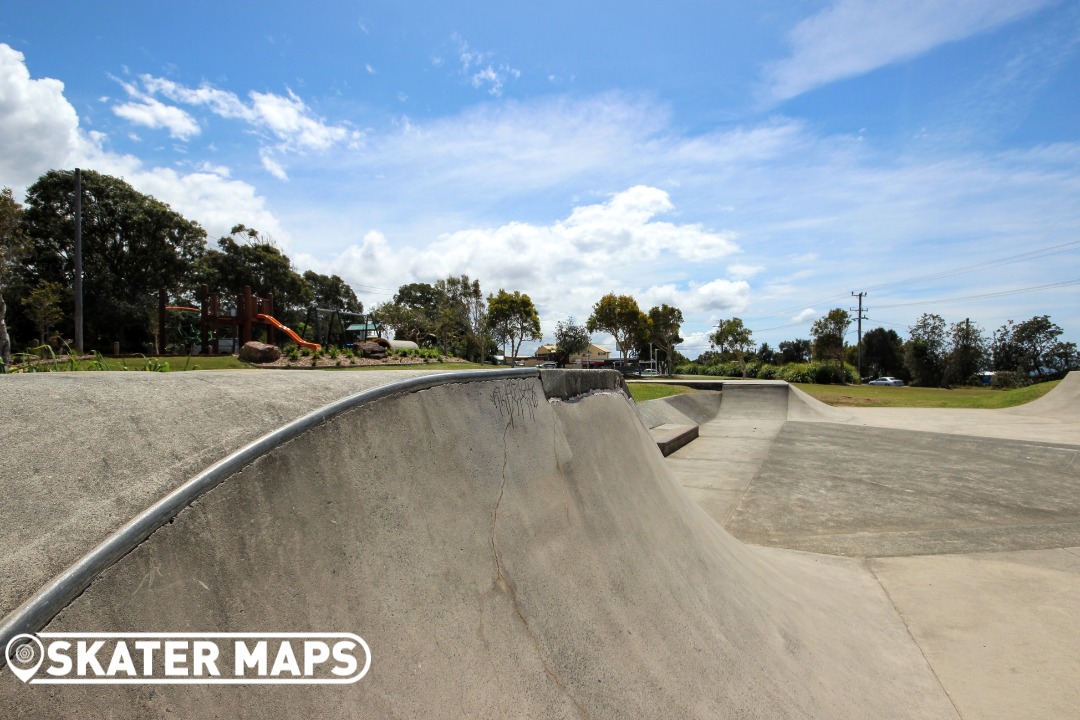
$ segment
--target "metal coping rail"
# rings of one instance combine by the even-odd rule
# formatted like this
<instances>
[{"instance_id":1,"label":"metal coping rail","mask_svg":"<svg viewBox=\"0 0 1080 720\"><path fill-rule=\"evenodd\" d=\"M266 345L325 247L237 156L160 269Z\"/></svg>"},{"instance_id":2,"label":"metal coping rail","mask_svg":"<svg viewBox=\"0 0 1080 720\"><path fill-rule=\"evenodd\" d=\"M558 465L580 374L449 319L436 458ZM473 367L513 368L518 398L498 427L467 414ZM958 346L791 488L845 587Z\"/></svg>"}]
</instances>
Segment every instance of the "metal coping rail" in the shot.
<instances>
[{"instance_id":1,"label":"metal coping rail","mask_svg":"<svg viewBox=\"0 0 1080 720\"><path fill-rule=\"evenodd\" d=\"M202 495L270 451L344 412L391 396L424 390L443 385L517 378L538 378L541 373L533 367L482 372L460 371L418 377L363 391L338 400L290 422L235 451L188 480L148 507L47 583L0 622L0 670L8 663L7 644L15 636L40 630L63 609L87 589L98 575L124 557Z\"/></svg>"}]
</instances>

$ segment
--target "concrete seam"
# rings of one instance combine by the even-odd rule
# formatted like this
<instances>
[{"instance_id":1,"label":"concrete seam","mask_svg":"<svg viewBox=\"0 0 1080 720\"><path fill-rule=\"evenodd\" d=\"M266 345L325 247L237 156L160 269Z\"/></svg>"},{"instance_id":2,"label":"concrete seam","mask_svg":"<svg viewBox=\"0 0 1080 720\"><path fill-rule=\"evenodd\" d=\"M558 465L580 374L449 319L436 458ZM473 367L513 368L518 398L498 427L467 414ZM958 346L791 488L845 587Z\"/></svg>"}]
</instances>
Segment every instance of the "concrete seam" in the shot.
<instances>
[{"instance_id":1,"label":"concrete seam","mask_svg":"<svg viewBox=\"0 0 1080 720\"><path fill-rule=\"evenodd\" d=\"M1080 557L1080 552L1072 548L1060 548L1067 552L1075 555L1079 557Z\"/></svg>"},{"instance_id":2,"label":"concrete seam","mask_svg":"<svg viewBox=\"0 0 1080 720\"><path fill-rule=\"evenodd\" d=\"M494 508L490 542L496 568L495 585L504 587L508 594L515 613L533 644L537 656L547 676L563 693L574 705L582 718L589 718L588 713L580 703L570 692L556 672L551 668L545 658L539 639L522 613L514 587L502 573L496 542L496 529L499 508L503 497L507 479L508 455L507 436L513 424L512 414L503 434L504 458L502 473L502 480L497 500Z\"/></svg>"},{"instance_id":3,"label":"concrete seam","mask_svg":"<svg viewBox=\"0 0 1080 720\"><path fill-rule=\"evenodd\" d=\"M729 515L725 520L722 526L726 528L731 522L734 516L743 503L755 481L762 470L759 468L750 479L747 483L739 500Z\"/></svg>"},{"instance_id":4,"label":"concrete seam","mask_svg":"<svg viewBox=\"0 0 1080 720\"><path fill-rule=\"evenodd\" d=\"M926 655L924 650L912 632L907 620L897 606L888 590L882 582L876 572L871 558L863 558L864 564L885 595L904 627L905 631L914 644L919 650L920 654L933 676L948 699L955 712L957 718L964 718L954 700Z\"/></svg>"}]
</instances>

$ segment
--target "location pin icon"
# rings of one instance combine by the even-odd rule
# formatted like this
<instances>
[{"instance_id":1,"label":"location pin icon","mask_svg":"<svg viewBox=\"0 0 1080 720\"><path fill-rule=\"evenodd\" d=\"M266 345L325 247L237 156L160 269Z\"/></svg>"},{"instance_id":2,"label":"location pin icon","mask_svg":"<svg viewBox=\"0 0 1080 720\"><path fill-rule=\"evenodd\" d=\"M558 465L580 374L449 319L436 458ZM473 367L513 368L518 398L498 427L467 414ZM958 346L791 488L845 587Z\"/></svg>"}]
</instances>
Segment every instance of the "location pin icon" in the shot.
<instances>
[{"instance_id":1,"label":"location pin icon","mask_svg":"<svg viewBox=\"0 0 1080 720\"><path fill-rule=\"evenodd\" d=\"M8 642L5 652L9 667L16 676L25 683L34 675L42 663L44 656L44 650L42 644L38 638L30 634L21 634L14 637Z\"/></svg>"}]
</instances>

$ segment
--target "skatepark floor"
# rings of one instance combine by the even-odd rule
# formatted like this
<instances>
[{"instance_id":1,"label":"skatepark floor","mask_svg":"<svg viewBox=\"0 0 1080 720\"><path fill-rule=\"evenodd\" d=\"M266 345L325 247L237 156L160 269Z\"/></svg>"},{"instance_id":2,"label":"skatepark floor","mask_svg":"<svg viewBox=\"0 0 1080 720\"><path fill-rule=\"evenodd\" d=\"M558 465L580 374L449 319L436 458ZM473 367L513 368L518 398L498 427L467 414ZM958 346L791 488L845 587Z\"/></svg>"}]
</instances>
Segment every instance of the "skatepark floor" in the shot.
<instances>
[{"instance_id":1,"label":"skatepark floor","mask_svg":"<svg viewBox=\"0 0 1080 720\"><path fill-rule=\"evenodd\" d=\"M922 653L961 718L1075 718L1080 712L1080 495L1080 373L1071 373L1052 394L1031 404L1006 410L955 410L828 407L792 388L761 382L725 383L719 415L700 426L698 439L667 458L674 476L710 515L737 538L768 553L813 559L818 553L852 558L850 573L871 577L881 588Z\"/></svg>"}]
</instances>

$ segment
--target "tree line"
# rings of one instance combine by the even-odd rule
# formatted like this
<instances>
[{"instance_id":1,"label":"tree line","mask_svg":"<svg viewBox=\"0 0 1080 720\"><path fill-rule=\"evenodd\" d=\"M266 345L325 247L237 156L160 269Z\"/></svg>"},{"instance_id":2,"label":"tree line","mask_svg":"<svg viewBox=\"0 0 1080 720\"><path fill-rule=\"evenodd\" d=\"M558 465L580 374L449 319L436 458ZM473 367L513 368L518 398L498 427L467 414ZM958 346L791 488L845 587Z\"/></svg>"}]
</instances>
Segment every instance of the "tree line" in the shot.
<instances>
[{"instance_id":1,"label":"tree line","mask_svg":"<svg viewBox=\"0 0 1080 720\"><path fill-rule=\"evenodd\" d=\"M274 295L274 312L280 321L295 327L304 320L309 306L360 313L365 307L342 277L299 270L271 239L241 223L211 245L203 228L160 201L135 190L123 180L90 170L82 172L82 218L84 348L108 351L118 342L122 351L142 351L158 336L158 288L166 288L172 304L198 306L201 285L222 294L223 312L229 312L228 299L249 285L256 296ZM0 355L9 365L12 336L17 348L74 337L73 304L76 183L74 171L52 169L29 187L24 204L16 202L9 187L0 191ZM538 310L527 293L502 288L485 296L478 280L462 274L431 282L402 284L391 300L369 308L369 315L400 339L440 349L445 354L482 362L500 351L516 357L526 341L542 341ZM589 346L592 332L612 334L623 358L656 353L669 367L686 360L677 353L682 312L665 304L642 312L633 297L611 293L598 300L583 326L572 318L558 323L554 335L559 359L563 363Z\"/></svg>"},{"instance_id":2,"label":"tree line","mask_svg":"<svg viewBox=\"0 0 1080 720\"><path fill-rule=\"evenodd\" d=\"M700 372L702 367L714 367L724 363L736 363L743 374L761 375L763 369L816 362L834 365L835 373L822 369L821 375L836 381L886 376L893 376L915 385L931 387L976 384L980 382L979 372L994 371L996 384L1009 386L1023 384L1032 379L1053 377L1080 367L1080 358L1076 343L1060 340L1064 331L1045 314L1020 322L1010 320L990 334L968 318L950 323L938 314L924 313L910 328L906 341L895 330L878 327L863 333L861 344L845 342L853 320L846 310L835 307L811 326L811 338L783 341L775 350L765 343L755 347L751 332L740 318L721 319L710 337L711 349L699 356L691 366L682 369L688 372ZM768 369L766 375L781 377Z\"/></svg>"},{"instance_id":3,"label":"tree line","mask_svg":"<svg viewBox=\"0 0 1080 720\"><path fill-rule=\"evenodd\" d=\"M297 271L287 256L258 230L238 225L211 247L204 229L160 201L135 190L123 180L92 171L82 171L82 221L84 340L86 349L110 350L116 341L124 351L143 350L157 333L157 289L165 288L176 305L198 305L198 288L203 284L227 297L250 286L256 295L274 294L276 311L285 323L295 323L309 304L361 313L364 306L340 276ZM44 174L28 189L24 205L15 201L9 187L0 191L0 328L8 340L4 350L73 337L75 172L54 169Z\"/></svg>"}]
</instances>

